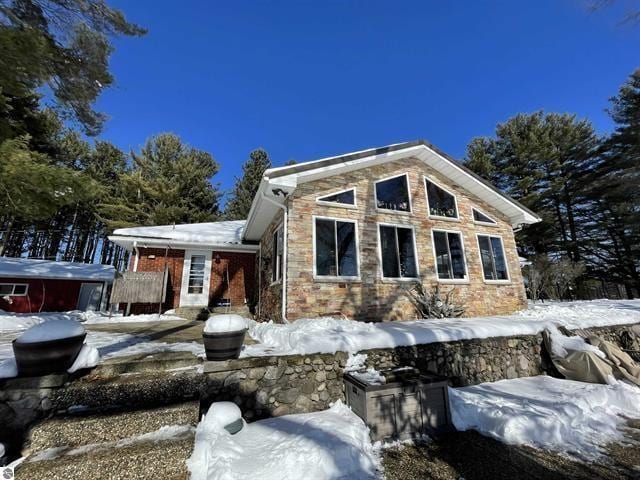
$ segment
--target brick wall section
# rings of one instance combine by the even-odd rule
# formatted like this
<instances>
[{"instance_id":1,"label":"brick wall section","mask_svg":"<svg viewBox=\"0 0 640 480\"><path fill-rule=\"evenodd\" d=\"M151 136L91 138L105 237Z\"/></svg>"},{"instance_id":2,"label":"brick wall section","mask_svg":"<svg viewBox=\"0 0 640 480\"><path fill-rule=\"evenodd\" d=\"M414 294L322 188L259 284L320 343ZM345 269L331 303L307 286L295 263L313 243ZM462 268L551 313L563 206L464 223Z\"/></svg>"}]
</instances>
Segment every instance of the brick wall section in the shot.
<instances>
[{"instance_id":1,"label":"brick wall section","mask_svg":"<svg viewBox=\"0 0 640 480\"><path fill-rule=\"evenodd\" d=\"M432 227L462 232L469 282L455 285L457 299L466 306L466 316L506 314L525 307L526 299L512 227L505 216L417 159L405 159L299 185L290 200L288 242L288 292L287 315L290 320L340 312L351 318L372 321L383 321L415 317L415 313L404 292L407 283L381 280L378 252L377 222L414 226L415 230L419 273L426 283L433 286L437 283L431 233ZM312 215L358 220L360 281L332 282L313 278L313 256ZM374 197L374 182L380 179L408 172L412 207L411 214L379 212L376 208ZM502 236L510 278L507 284L484 283L480 256L476 236L477 232ZM457 197L460 222L428 218L424 179L425 175L454 193ZM316 197L356 186L357 209L352 209L316 204ZM499 222L497 226L486 226L475 224L472 219L472 205L478 208ZM454 286L440 281L441 290L446 291Z\"/></svg>"},{"instance_id":2,"label":"brick wall section","mask_svg":"<svg viewBox=\"0 0 640 480\"><path fill-rule=\"evenodd\" d=\"M213 251L212 257L209 296L212 301L216 299L229 298L234 306L240 306L245 305L245 299L251 299L255 293L255 254L247 252L219 252ZM169 277L166 301L163 305L163 311L179 307L185 251L180 249L169 249L166 256L166 263L168 267ZM139 248L140 256L137 267L138 271L147 271L154 272L163 271L165 264L165 249L159 248ZM132 313L157 313L157 305L151 304L134 304L131 309ZM129 267L132 271L135 264L135 257L133 257ZM228 268L230 290L227 285L226 272ZM216 262L216 254L220 257Z\"/></svg>"},{"instance_id":3,"label":"brick wall section","mask_svg":"<svg viewBox=\"0 0 640 480\"><path fill-rule=\"evenodd\" d=\"M258 320L272 320L276 322L282 321L282 282L272 283L273 261L273 236L275 231L283 222L284 213L280 209L263 235L261 241L261 263L258 267L260 270L260 285L258 286L260 293L260 304L258 312Z\"/></svg>"}]
</instances>

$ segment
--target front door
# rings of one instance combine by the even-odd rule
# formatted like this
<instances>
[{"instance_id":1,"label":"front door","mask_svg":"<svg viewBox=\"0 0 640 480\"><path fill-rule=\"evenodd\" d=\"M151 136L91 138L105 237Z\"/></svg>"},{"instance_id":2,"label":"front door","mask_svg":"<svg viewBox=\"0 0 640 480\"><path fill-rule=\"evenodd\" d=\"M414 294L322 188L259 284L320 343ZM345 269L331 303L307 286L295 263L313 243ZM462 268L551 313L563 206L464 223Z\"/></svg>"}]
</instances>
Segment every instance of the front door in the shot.
<instances>
[{"instance_id":1,"label":"front door","mask_svg":"<svg viewBox=\"0 0 640 480\"><path fill-rule=\"evenodd\" d=\"M82 282L78 299L77 309L81 311L96 311L100 310L103 288L103 283L83 283Z\"/></svg>"},{"instance_id":2,"label":"front door","mask_svg":"<svg viewBox=\"0 0 640 480\"><path fill-rule=\"evenodd\" d=\"M180 306L200 306L204 307L208 306L209 300L209 291L211 268L211 251L202 251L186 250L185 254L182 279L180 299Z\"/></svg>"}]
</instances>

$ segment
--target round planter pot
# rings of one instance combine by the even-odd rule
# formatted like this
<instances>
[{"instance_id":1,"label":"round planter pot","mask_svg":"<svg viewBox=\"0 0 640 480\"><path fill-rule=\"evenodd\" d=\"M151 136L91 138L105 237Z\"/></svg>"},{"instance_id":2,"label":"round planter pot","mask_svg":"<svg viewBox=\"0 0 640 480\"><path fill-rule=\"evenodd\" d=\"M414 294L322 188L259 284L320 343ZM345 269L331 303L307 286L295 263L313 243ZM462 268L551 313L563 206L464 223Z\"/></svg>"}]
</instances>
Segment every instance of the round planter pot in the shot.
<instances>
[{"instance_id":1,"label":"round planter pot","mask_svg":"<svg viewBox=\"0 0 640 480\"><path fill-rule=\"evenodd\" d=\"M72 365L80 351L86 336L86 332L80 335L53 340L34 342L17 342L15 339L12 343L19 376L40 376L55 373L64 372Z\"/></svg>"},{"instance_id":2,"label":"round planter pot","mask_svg":"<svg viewBox=\"0 0 640 480\"><path fill-rule=\"evenodd\" d=\"M242 347L247 329L231 332L211 333L203 332L203 341L207 359L210 360L219 361L238 358Z\"/></svg>"}]
</instances>

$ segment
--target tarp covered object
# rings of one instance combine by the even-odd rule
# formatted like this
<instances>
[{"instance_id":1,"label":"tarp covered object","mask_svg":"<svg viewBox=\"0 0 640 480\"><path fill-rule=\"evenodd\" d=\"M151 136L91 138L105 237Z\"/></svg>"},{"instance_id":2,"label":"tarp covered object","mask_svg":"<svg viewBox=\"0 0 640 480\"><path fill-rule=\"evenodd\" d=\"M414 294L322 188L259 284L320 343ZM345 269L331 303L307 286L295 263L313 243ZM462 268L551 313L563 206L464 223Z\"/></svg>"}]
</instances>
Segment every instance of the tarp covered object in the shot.
<instances>
[{"instance_id":1,"label":"tarp covered object","mask_svg":"<svg viewBox=\"0 0 640 480\"><path fill-rule=\"evenodd\" d=\"M166 285L166 272L124 272L116 276L113 286L110 301L111 304L122 303L161 303L165 301Z\"/></svg>"}]
</instances>

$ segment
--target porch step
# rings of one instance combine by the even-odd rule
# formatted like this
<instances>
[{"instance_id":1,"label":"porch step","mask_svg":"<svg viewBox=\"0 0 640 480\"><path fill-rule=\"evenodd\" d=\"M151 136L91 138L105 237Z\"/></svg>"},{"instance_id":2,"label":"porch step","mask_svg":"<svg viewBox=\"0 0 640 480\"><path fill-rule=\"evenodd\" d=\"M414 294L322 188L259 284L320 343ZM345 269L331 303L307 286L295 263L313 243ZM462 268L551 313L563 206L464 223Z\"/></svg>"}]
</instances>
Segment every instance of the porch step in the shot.
<instances>
[{"instance_id":1,"label":"porch step","mask_svg":"<svg viewBox=\"0 0 640 480\"><path fill-rule=\"evenodd\" d=\"M151 436L143 437L132 437L116 442L99 444L65 452L58 452L58 456L54 456L54 452L49 451L50 459L43 455L40 460L36 457L26 459L16 470L16 479L46 480L185 480L189 477L186 462L193 449L194 433L192 428L175 428L176 436L164 438L158 434L155 439Z\"/></svg>"},{"instance_id":2,"label":"porch step","mask_svg":"<svg viewBox=\"0 0 640 480\"><path fill-rule=\"evenodd\" d=\"M176 371L185 370L191 367L195 368L203 363L202 359L197 357L189 352L161 352L150 355L145 354L122 357L117 357L108 359L99 365L92 373L101 376L109 376L118 374L148 372L167 371Z\"/></svg>"},{"instance_id":3,"label":"porch step","mask_svg":"<svg viewBox=\"0 0 640 480\"><path fill-rule=\"evenodd\" d=\"M253 316L250 312L249 308L245 305L237 305L239 306L223 307L213 307L209 308L211 314L235 313L247 318L253 318ZM180 307L176 309L176 315L189 320L196 320L203 309L202 307Z\"/></svg>"},{"instance_id":4,"label":"porch step","mask_svg":"<svg viewBox=\"0 0 640 480\"><path fill-rule=\"evenodd\" d=\"M23 455L30 455L50 449L75 448L86 445L102 443L117 442L127 438L148 434L168 425L196 425L199 419L200 401L192 401L173 405L142 410L111 412L88 415L82 412L75 414L61 416L46 420L36 425L31 429Z\"/></svg>"}]
</instances>

